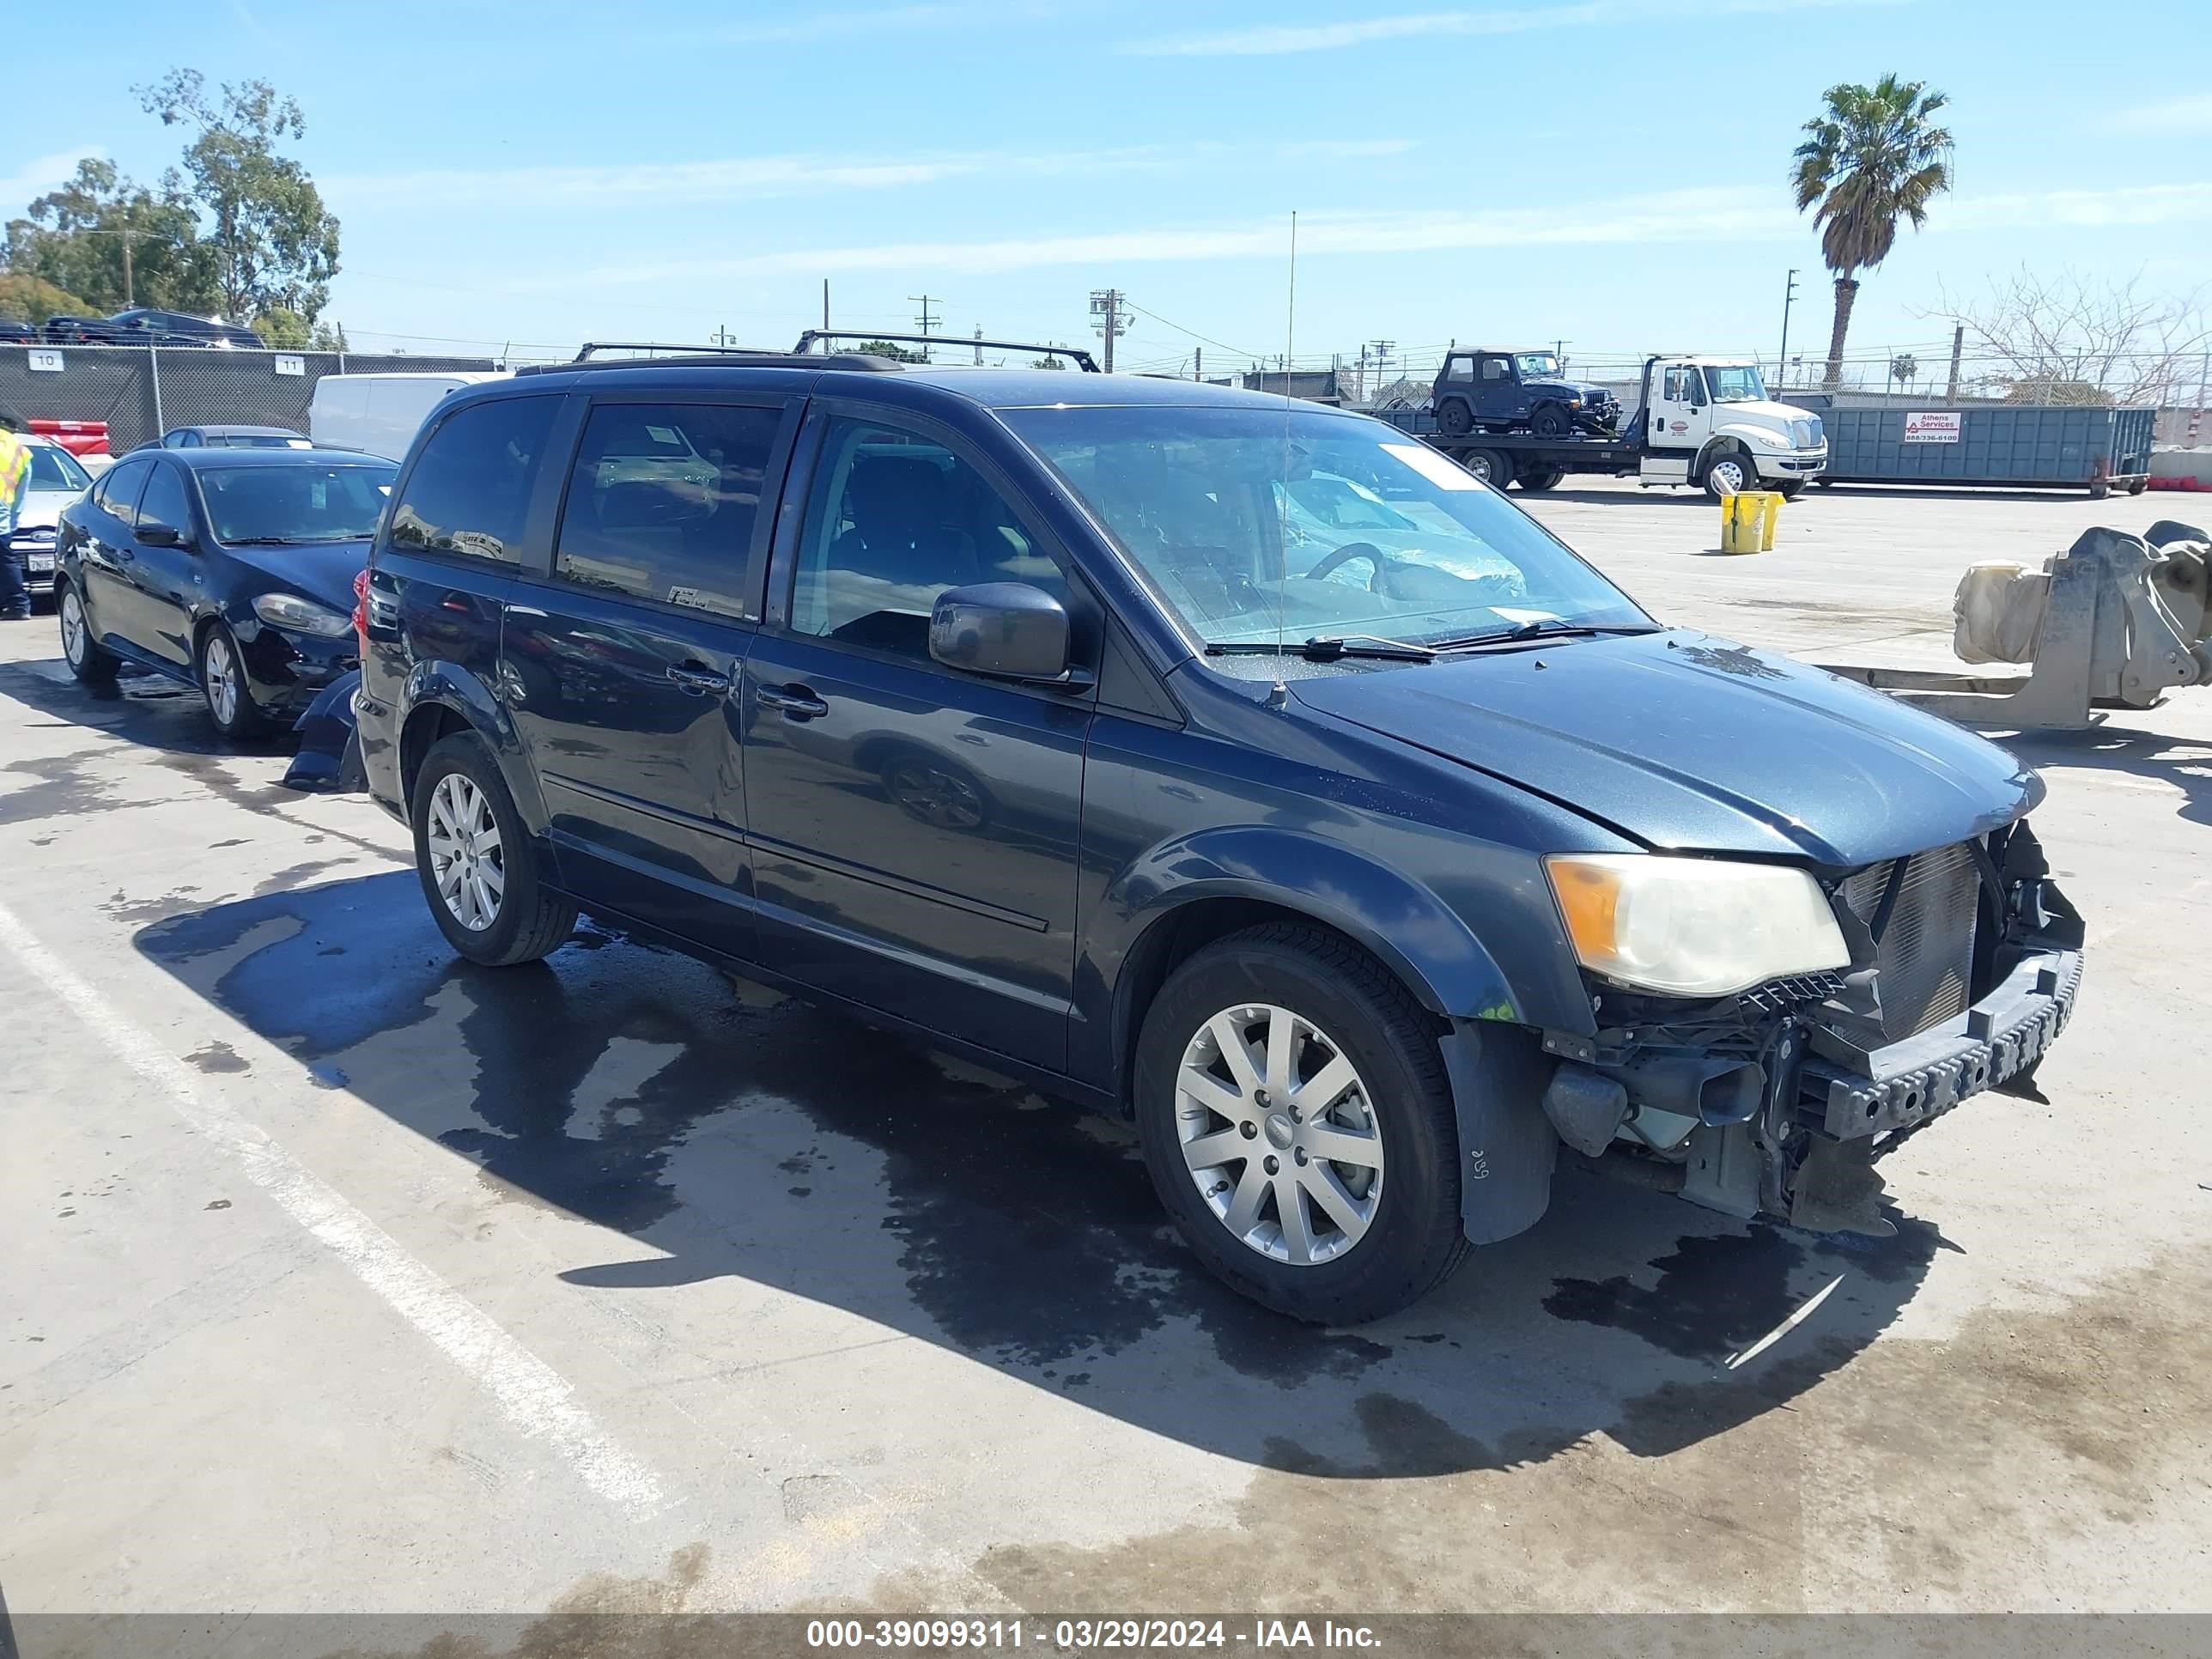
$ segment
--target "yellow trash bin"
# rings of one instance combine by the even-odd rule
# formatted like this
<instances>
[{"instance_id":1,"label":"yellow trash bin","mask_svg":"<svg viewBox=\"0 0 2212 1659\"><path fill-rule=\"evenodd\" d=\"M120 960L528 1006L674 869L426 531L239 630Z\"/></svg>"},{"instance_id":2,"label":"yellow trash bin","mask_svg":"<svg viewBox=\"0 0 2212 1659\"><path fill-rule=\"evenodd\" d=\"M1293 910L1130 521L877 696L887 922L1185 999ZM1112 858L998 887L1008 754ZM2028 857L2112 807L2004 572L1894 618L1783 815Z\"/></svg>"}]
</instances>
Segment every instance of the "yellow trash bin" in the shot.
<instances>
[{"instance_id":1,"label":"yellow trash bin","mask_svg":"<svg viewBox=\"0 0 2212 1659\"><path fill-rule=\"evenodd\" d=\"M1721 499L1723 520L1722 551L1729 555L1771 550L1783 498L1778 492L1741 491Z\"/></svg>"}]
</instances>

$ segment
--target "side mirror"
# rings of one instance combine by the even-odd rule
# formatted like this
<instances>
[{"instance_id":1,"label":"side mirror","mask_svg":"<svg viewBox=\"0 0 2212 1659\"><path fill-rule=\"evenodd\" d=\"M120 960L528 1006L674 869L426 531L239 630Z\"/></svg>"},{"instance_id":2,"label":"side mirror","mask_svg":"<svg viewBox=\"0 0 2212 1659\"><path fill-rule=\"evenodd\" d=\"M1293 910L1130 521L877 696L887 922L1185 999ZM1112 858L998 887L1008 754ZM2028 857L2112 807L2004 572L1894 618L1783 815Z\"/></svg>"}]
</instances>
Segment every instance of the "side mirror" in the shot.
<instances>
[{"instance_id":1,"label":"side mirror","mask_svg":"<svg viewBox=\"0 0 2212 1659\"><path fill-rule=\"evenodd\" d=\"M936 599L930 620L929 648L933 659L946 666L990 677L1027 681L1060 681L1068 677L1071 623L1064 605L1040 589L1024 583L990 582L950 588Z\"/></svg>"},{"instance_id":2,"label":"side mirror","mask_svg":"<svg viewBox=\"0 0 2212 1659\"><path fill-rule=\"evenodd\" d=\"M146 524L137 527L134 537L142 545L152 547L182 547L188 544L186 537L176 528L161 524Z\"/></svg>"}]
</instances>

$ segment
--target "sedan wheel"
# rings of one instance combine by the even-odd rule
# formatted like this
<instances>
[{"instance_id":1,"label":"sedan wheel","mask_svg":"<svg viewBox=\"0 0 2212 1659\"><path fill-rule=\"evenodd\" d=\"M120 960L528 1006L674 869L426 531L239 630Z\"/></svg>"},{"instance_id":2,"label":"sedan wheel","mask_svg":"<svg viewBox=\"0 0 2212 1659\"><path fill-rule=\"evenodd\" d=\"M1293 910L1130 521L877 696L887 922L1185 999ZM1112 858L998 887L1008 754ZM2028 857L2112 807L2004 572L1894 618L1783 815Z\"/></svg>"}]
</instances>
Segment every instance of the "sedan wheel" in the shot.
<instances>
[{"instance_id":1,"label":"sedan wheel","mask_svg":"<svg viewBox=\"0 0 2212 1659\"><path fill-rule=\"evenodd\" d=\"M60 587L57 609L64 654L74 677L82 683L105 684L114 679L118 661L94 640L90 622L75 586L65 582Z\"/></svg>"},{"instance_id":2,"label":"sedan wheel","mask_svg":"<svg viewBox=\"0 0 2212 1659\"><path fill-rule=\"evenodd\" d=\"M267 724L250 690L234 641L226 628L217 623L206 631L200 647L199 679L210 717L223 738L241 741L260 736Z\"/></svg>"},{"instance_id":3,"label":"sedan wheel","mask_svg":"<svg viewBox=\"0 0 2212 1659\"><path fill-rule=\"evenodd\" d=\"M474 781L458 771L441 776L431 797L427 841L433 879L441 900L455 921L471 933L483 933L497 921L506 888L506 872L500 833L488 798Z\"/></svg>"},{"instance_id":4,"label":"sedan wheel","mask_svg":"<svg viewBox=\"0 0 2212 1659\"><path fill-rule=\"evenodd\" d=\"M1311 1021L1279 1006L1247 1005L1222 1010L1200 1027L1186 1046L1178 1077L1177 1123L1182 1156L1202 1200L1232 1237L1269 1260L1304 1267L1339 1257L1358 1247L1377 1212L1385 1174L1381 1127L1361 1077L1348 1055Z\"/></svg>"}]
</instances>

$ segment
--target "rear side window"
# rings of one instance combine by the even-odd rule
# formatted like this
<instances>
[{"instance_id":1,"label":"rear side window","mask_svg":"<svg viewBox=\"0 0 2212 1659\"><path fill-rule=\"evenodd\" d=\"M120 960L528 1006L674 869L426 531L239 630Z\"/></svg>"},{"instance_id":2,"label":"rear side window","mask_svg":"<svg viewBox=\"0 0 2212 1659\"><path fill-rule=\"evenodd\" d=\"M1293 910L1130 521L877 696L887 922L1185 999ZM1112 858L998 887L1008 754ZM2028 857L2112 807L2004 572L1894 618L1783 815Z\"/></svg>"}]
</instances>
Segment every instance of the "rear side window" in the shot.
<instances>
[{"instance_id":1,"label":"rear side window","mask_svg":"<svg viewBox=\"0 0 2212 1659\"><path fill-rule=\"evenodd\" d=\"M419 457L392 515L389 541L395 548L457 555L507 564L520 562L520 543L532 492L553 422L557 398L544 396L501 398L460 410L438 425Z\"/></svg>"},{"instance_id":2,"label":"rear side window","mask_svg":"<svg viewBox=\"0 0 2212 1659\"><path fill-rule=\"evenodd\" d=\"M586 422L566 496L555 562L556 576L578 585L736 617L750 617L745 581L764 477L784 410L734 405L607 404L595 407Z\"/></svg>"},{"instance_id":3,"label":"rear side window","mask_svg":"<svg viewBox=\"0 0 2212 1659\"><path fill-rule=\"evenodd\" d=\"M152 463L143 459L118 463L101 477L93 493L93 501L127 525L135 523L137 501Z\"/></svg>"}]
</instances>

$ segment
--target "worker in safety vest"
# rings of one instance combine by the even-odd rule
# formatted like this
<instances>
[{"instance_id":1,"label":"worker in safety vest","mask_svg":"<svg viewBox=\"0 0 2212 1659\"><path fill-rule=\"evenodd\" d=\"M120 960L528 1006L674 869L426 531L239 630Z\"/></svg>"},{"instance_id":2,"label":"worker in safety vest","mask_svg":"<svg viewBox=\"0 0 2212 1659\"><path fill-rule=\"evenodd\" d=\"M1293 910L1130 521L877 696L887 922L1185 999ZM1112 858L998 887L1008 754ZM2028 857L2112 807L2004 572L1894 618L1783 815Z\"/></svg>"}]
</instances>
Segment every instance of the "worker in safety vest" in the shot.
<instances>
[{"instance_id":1,"label":"worker in safety vest","mask_svg":"<svg viewBox=\"0 0 2212 1659\"><path fill-rule=\"evenodd\" d=\"M0 621L27 620L31 614L29 598L24 579L23 555L13 550L11 543L22 501L27 493L31 465L30 447L17 436L25 423L13 410L0 407Z\"/></svg>"}]
</instances>

